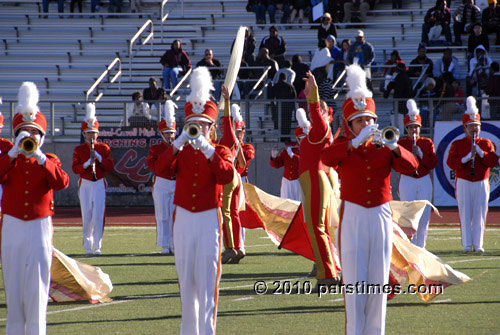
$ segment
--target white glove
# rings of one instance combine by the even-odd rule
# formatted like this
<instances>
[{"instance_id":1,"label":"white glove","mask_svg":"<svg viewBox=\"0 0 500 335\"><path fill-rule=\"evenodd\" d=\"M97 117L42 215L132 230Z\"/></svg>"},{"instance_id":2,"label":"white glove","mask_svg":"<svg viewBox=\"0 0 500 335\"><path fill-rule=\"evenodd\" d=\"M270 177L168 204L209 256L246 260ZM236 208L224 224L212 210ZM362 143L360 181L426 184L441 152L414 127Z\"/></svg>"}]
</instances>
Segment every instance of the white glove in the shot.
<instances>
[{"instance_id":1,"label":"white glove","mask_svg":"<svg viewBox=\"0 0 500 335\"><path fill-rule=\"evenodd\" d=\"M40 165L44 165L46 161L46 155L41 151L39 146L35 152L32 157L36 158L38 164Z\"/></svg>"},{"instance_id":2,"label":"white glove","mask_svg":"<svg viewBox=\"0 0 500 335\"><path fill-rule=\"evenodd\" d=\"M198 136L198 137L190 142L191 146L196 149L200 150L205 156L209 160L213 155L215 151L215 147L212 146L204 136Z\"/></svg>"},{"instance_id":3,"label":"white glove","mask_svg":"<svg viewBox=\"0 0 500 335\"><path fill-rule=\"evenodd\" d=\"M385 146L389 148L389 149L393 151L394 150L398 147L398 145L397 141L392 141L394 142L386 143L385 142Z\"/></svg>"},{"instance_id":4,"label":"white glove","mask_svg":"<svg viewBox=\"0 0 500 335\"><path fill-rule=\"evenodd\" d=\"M101 163L102 163L102 156L96 151L94 151L95 158Z\"/></svg>"},{"instance_id":5,"label":"white glove","mask_svg":"<svg viewBox=\"0 0 500 335\"><path fill-rule=\"evenodd\" d=\"M83 168L86 169L90 166L91 162L91 158L90 158L83 164Z\"/></svg>"},{"instance_id":6,"label":"white glove","mask_svg":"<svg viewBox=\"0 0 500 335\"><path fill-rule=\"evenodd\" d=\"M422 159L423 157L423 153L420 147L417 146L417 154L418 158Z\"/></svg>"},{"instance_id":7,"label":"white glove","mask_svg":"<svg viewBox=\"0 0 500 335\"><path fill-rule=\"evenodd\" d=\"M293 152L291 147L287 147L287 152L291 159L292 158L293 158L294 153Z\"/></svg>"},{"instance_id":8,"label":"white glove","mask_svg":"<svg viewBox=\"0 0 500 335\"><path fill-rule=\"evenodd\" d=\"M280 150L278 149L274 149L274 147L271 151L271 158L274 159L279 156Z\"/></svg>"},{"instance_id":9,"label":"white glove","mask_svg":"<svg viewBox=\"0 0 500 335\"><path fill-rule=\"evenodd\" d=\"M30 134L26 131L21 131L16 138L14 146L10 149L8 153L9 157L16 159L19 154L19 145L21 141L25 138L30 136Z\"/></svg>"},{"instance_id":10,"label":"white glove","mask_svg":"<svg viewBox=\"0 0 500 335\"><path fill-rule=\"evenodd\" d=\"M475 147L476 153L482 158L484 157L484 153L482 149L480 148L478 144L476 144Z\"/></svg>"},{"instance_id":11,"label":"white glove","mask_svg":"<svg viewBox=\"0 0 500 335\"><path fill-rule=\"evenodd\" d=\"M378 124L375 124L364 127L360 132L354 139L352 139L351 143L354 148L358 148L361 144L365 143L376 131L378 128Z\"/></svg>"},{"instance_id":12,"label":"white glove","mask_svg":"<svg viewBox=\"0 0 500 335\"><path fill-rule=\"evenodd\" d=\"M174 147L180 150L183 146L189 139L186 132L184 131L182 131L182 132L177 139L175 139L173 143Z\"/></svg>"},{"instance_id":13,"label":"white glove","mask_svg":"<svg viewBox=\"0 0 500 335\"><path fill-rule=\"evenodd\" d=\"M461 159L462 164L465 164L472 159L472 154L470 151L468 154Z\"/></svg>"}]
</instances>

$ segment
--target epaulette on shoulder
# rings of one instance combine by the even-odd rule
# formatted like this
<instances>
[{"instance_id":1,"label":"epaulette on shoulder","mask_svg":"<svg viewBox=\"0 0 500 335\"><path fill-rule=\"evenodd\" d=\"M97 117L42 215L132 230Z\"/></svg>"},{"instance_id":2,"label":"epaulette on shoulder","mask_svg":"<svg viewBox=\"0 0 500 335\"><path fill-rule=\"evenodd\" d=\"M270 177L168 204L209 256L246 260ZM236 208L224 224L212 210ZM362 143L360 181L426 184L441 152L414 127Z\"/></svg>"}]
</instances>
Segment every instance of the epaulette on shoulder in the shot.
<instances>
[{"instance_id":1,"label":"epaulette on shoulder","mask_svg":"<svg viewBox=\"0 0 500 335\"><path fill-rule=\"evenodd\" d=\"M52 159L59 160L58 156L56 154L52 153L45 153L46 156Z\"/></svg>"}]
</instances>

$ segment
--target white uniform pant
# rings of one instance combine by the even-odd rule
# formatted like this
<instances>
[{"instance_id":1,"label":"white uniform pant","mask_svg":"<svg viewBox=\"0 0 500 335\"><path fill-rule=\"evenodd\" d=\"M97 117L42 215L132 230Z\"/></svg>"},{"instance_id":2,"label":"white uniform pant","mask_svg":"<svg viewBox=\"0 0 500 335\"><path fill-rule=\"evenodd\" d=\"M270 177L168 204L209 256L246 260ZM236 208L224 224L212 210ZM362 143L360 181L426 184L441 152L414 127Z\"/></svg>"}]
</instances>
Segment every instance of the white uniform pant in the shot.
<instances>
[{"instance_id":1,"label":"white uniform pant","mask_svg":"<svg viewBox=\"0 0 500 335\"><path fill-rule=\"evenodd\" d=\"M98 180L94 182L82 178L79 190L79 195L83 225L83 247L87 250L96 250L101 249L103 231L104 227L104 223L105 203L106 197L105 182L104 178Z\"/></svg>"},{"instance_id":2,"label":"white uniform pant","mask_svg":"<svg viewBox=\"0 0 500 335\"><path fill-rule=\"evenodd\" d=\"M480 250L483 246L483 242L485 226L490 190L488 179L475 182L471 182L457 177L456 184L456 198L458 205L461 227L461 235L463 248L469 250Z\"/></svg>"},{"instance_id":3,"label":"white uniform pant","mask_svg":"<svg viewBox=\"0 0 500 335\"><path fill-rule=\"evenodd\" d=\"M282 180L280 193L280 197L283 198L290 199L298 201L301 201L301 191L299 181L298 179L294 180L290 180L283 177Z\"/></svg>"},{"instance_id":4,"label":"white uniform pant","mask_svg":"<svg viewBox=\"0 0 500 335\"><path fill-rule=\"evenodd\" d=\"M401 174L398 187L400 200L404 201L425 200L432 201L432 183L429 174L421 178L415 178ZM427 233L431 210L431 206L426 206L420 219L417 231L411 242L420 247L424 248L426 243Z\"/></svg>"},{"instance_id":5,"label":"white uniform pant","mask_svg":"<svg viewBox=\"0 0 500 335\"><path fill-rule=\"evenodd\" d=\"M384 284L388 284L392 250L392 211L388 203L372 208L366 208L344 200L344 210L340 225L340 250L343 285L360 285L379 284L381 291ZM385 334L385 322L387 295L382 293L373 293L367 294L365 288L365 293L345 294L346 326L346 334Z\"/></svg>"},{"instance_id":6,"label":"white uniform pant","mask_svg":"<svg viewBox=\"0 0 500 335\"><path fill-rule=\"evenodd\" d=\"M177 205L174 224L175 263L179 280L182 316L180 333L188 335L204 335L215 334L218 292L218 285L221 274L220 260L222 241L221 242L222 217L219 209L213 209L202 212L193 213Z\"/></svg>"},{"instance_id":7,"label":"white uniform pant","mask_svg":"<svg viewBox=\"0 0 500 335\"><path fill-rule=\"evenodd\" d=\"M170 248L173 252L173 236L172 227L174 206L173 202L176 184L175 180L171 180L159 177L156 177L152 195L154 203L156 224L157 226L157 246L164 248Z\"/></svg>"},{"instance_id":8,"label":"white uniform pant","mask_svg":"<svg viewBox=\"0 0 500 335\"><path fill-rule=\"evenodd\" d=\"M52 221L50 216L36 220L24 221L8 215L3 215L1 251L2 256L3 278L6 293L7 311L6 335L41 334L46 334L46 315L50 282L50 270L52 259Z\"/></svg>"}]
</instances>

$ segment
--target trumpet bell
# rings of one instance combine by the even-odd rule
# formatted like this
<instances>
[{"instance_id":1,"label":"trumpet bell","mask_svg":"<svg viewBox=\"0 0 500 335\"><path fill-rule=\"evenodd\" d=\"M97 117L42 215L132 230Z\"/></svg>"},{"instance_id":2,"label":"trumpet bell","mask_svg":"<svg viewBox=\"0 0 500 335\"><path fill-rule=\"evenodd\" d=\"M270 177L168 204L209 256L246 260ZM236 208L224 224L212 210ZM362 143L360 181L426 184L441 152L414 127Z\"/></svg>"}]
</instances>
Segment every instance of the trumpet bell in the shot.
<instances>
[{"instance_id":1,"label":"trumpet bell","mask_svg":"<svg viewBox=\"0 0 500 335\"><path fill-rule=\"evenodd\" d=\"M33 138L29 137L24 137L19 144L19 151L26 156L31 156L37 149L37 143Z\"/></svg>"},{"instance_id":2,"label":"trumpet bell","mask_svg":"<svg viewBox=\"0 0 500 335\"><path fill-rule=\"evenodd\" d=\"M201 133L201 128L199 124L195 122L188 122L190 123L186 123L183 128L183 131L185 131L187 135L190 139L196 139Z\"/></svg>"},{"instance_id":3,"label":"trumpet bell","mask_svg":"<svg viewBox=\"0 0 500 335\"><path fill-rule=\"evenodd\" d=\"M382 139L385 145L386 144L390 144L395 143L399 140L400 134L399 129L391 126L387 126L389 127L385 127L382 131Z\"/></svg>"}]
</instances>

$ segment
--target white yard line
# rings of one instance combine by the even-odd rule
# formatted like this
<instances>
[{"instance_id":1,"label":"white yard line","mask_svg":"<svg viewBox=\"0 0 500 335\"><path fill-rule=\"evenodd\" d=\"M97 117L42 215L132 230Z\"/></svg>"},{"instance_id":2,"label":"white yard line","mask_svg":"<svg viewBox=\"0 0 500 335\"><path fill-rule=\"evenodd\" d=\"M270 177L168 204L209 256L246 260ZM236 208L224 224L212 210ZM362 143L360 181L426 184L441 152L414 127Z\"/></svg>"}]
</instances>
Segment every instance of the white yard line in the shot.
<instances>
[{"instance_id":1,"label":"white yard line","mask_svg":"<svg viewBox=\"0 0 500 335\"><path fill-rule=\"evenodd\" d=\"M489 257L485 256L487 257L481 258L465 259L461 260L451 261L445 262L448 264L462 263L467 262L479 261L494 260L500 260L500 257Z\"/></svg>"}]
</instances>

